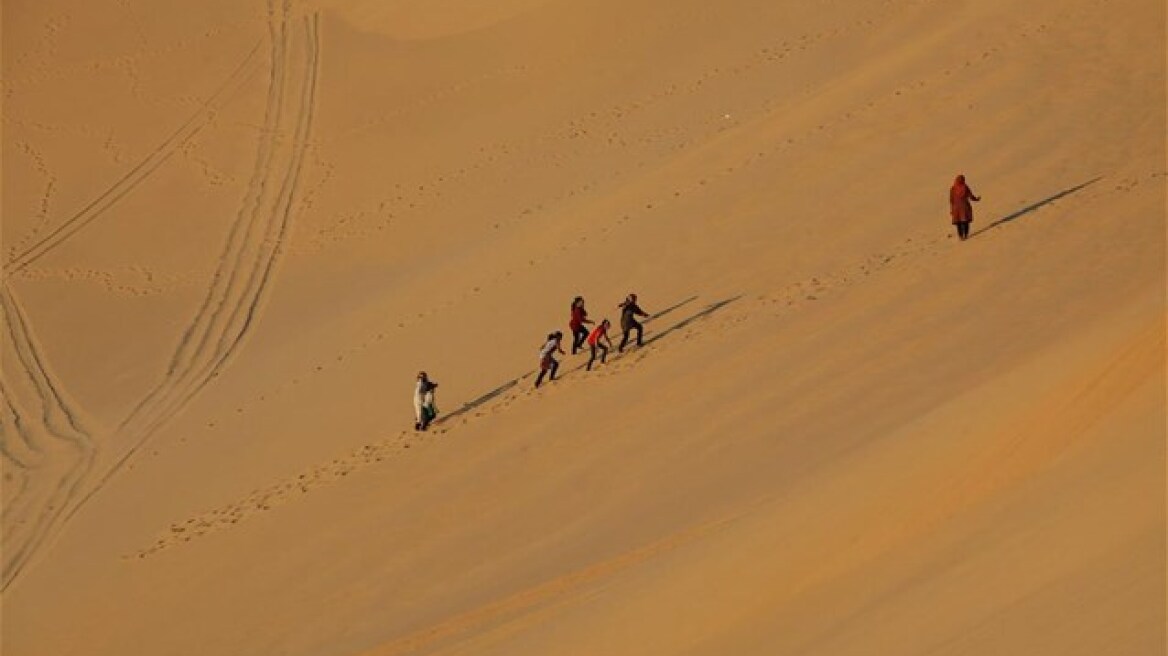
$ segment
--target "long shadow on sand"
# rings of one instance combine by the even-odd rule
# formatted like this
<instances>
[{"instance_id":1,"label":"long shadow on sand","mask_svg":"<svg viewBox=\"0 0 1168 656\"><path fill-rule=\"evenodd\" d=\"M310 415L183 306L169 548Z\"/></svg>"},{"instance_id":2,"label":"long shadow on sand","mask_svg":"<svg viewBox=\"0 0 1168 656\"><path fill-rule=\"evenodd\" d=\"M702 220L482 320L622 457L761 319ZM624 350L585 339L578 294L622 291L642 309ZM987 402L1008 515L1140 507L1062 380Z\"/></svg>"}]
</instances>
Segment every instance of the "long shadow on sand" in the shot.
<instances>
[{"instance_id":1,"label":"long shadow on sand","mask_svg":"<svg viewBox=\"0 0 1168 656\"><path fill-rule=\"evenodd\" d=\"M1103 178L1097 177L1093 179L1062 191L1054 195L1023 208L1009 215L999 219L972 233L969 237L974 237L1002 225L1016 220L1064 197L1079 191Z\"/></svg>"},{"instance_id":2,"label":"long shadow on sand","mask_svg":"<svg viewBox=\"0 0 1168 656\"><path fill-rule=\"evenodd\" d=\"M497 398L537 372L533 370L506 382L478 397L463 404L459 409L435 419L432 425L440 425L476 409ZM741 298L739 295L710 304L692 315L644 339L644 348L688 326L694 322L717 312ZM696 295L664 309L643 322L647 324L697 299ZM586 364L579 364L559 375L558 381L571 373L584 369Z\"/></svg>"}]
</instances>

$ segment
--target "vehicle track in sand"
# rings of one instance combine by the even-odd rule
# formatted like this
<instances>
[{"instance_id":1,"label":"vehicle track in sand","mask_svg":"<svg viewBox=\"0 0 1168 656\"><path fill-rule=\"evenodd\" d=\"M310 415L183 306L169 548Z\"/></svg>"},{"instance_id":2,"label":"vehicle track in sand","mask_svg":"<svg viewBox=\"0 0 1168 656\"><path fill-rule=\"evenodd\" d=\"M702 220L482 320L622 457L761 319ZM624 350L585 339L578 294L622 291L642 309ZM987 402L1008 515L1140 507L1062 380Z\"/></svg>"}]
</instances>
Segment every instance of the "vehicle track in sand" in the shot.
<instances>
[{"instance_id":1,"label":"vehicle track in sand","mask_svg":"<svg viewBox=\"0 0 1168 656\"><path fill-rule=\"evenodd\" d=\"M0 573L0 590L5 589L23 570L58 524L70 501L77 497L93 468L96 452L93 433L80 413L64 393L34 337L25 312L7 286L0 287L0 307L3 315L4 337L5 366L0 371L0 397L4 398L0 411L0 459L4 472L5 500L3 512L3 561Z\"/></svg>"},{"instance_id":2,"label":"vehicle track in sand","mask_svg":"<svg viewBox=\"0 0 1168 656\"><path fill-rule=\"evenodd\" d=\"M4 553L2 589L11 584L52 534L101 491L160 427L175 415L224 367L260 316L288 235L315 114L320 51L318 14L293 17L291 0L270 0L269 9L271 64L264 128L260 133L254 170L202 304L184 330L162 377L118 426L95 439L48 370L23 311L6 283L2 286L6 349L11 349L20 368L6 368L0 379L2 428L0 451L9 494L4 511ZM31 249L11 261L5 275L19 270L70 237L138 185L170 155L209 121L213 111L204 109L114 186ZM235 84L256 57L254 49L232 77ZM99 445L115 459L107 466L96 466ZM288 63L297 49L303 54L303 63Z\"/></svg>"},{"instance_id":3,"label":"vehicle track in sand","mask_svg":"<svg viewBox=\"0 0 1168 656\"><path fill-rule=\"evenodd\" d=\"M286 0L278 7L272 3L270 20L272 60L267 107L254 170L240 210L232 226L202 304L184 331L162 377L119 425L114 438L121 450L117 459L70 512L71 516L107 483L168 420L178 413L217 375L242 343L259 316L287 238L315 111L320 50L318 14L302 18L304 59L300 72L288 64L299 30L294 29L290 2ZM289 84L289 78L298 71L300 80ZM286 107L291 96L293 107Z\"/></svg>"}]
</instances>

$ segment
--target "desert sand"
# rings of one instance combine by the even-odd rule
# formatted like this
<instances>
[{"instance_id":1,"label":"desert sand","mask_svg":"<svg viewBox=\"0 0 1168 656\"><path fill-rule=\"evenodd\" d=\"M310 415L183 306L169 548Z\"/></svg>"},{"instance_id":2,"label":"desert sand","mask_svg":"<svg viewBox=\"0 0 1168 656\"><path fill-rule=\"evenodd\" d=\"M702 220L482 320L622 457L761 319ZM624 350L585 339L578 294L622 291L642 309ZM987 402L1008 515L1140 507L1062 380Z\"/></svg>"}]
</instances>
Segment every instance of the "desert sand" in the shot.
<instances>
[{"instance_id":1,"label":"desert sand","mask_svg":"<svg viewBox=\"0 0 1168 656\"><path fill-rule=\"evenodd\" d=\"M501 654L506 655L1165 654L1165 4L1149 0L850 1L282 0L4 0L3 9L2 644L4 656ZM643 346L586 373L583 355L565 356L561 379L533 391L536 352L548 331L565 330L571 298L584 295L592 319L618 319L617 303L632 291L650 314ZM960 172L979 195L971 240L958 242L948 221L947 188ZM440 421L424 434L413 431L412 386L420 368L439 383Z\"/></svg>"}]
</instances>

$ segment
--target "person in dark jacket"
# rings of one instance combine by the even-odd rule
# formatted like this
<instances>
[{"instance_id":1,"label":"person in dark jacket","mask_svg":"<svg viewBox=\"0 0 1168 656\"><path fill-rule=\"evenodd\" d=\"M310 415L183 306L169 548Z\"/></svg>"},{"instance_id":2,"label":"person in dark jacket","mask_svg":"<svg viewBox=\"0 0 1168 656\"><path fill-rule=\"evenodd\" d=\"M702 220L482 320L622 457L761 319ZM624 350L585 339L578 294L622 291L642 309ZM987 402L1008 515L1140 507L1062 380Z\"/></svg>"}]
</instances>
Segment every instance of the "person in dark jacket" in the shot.
<instances>
[{"instance_id":1,"label":"person in dark jacket","mask_svg":"<svg viewBox=\"0 0 1168 656\"><path fill-rule=\"evenodd\" d=\"M617 351L623 352L629 340L630 333L635 330L637 347L642 346L643 327L636 317L648 317L649 315L641 309L637 303L637 298L636 294L629 294L624 301L618 307L621 311L621 326L623 334L621 343Z\"/></svg>"},{"instance_id":2,"label":"person in dark jacket","mask_svg":"<svg viewBox=\"0 0 1168 656\"><path fill-rule=\"evenodd\" d=\"M950 203L952 223L956 226L959 240L968 240L970 225L973 219L973 210L971 201L977 202L981 199L976 196L967 184L964 175L958 175L950 190Z\"/></svg>"},{"instance_id":3,"label":"person in dark jacket","mask_svg":"<svg viewBox=\"0 0 1168 656\"><path fill-rule=\"evenodd\" d=\"M585 324L595 323L587 318L587 312L584 307L584 298L578 295L573 301L570 310L571 314L570 318L569 327L573 335L572 354L575 355L579 349L583 348L585 341L589 335L589 331Z\"/></svg>"}]
</instances>

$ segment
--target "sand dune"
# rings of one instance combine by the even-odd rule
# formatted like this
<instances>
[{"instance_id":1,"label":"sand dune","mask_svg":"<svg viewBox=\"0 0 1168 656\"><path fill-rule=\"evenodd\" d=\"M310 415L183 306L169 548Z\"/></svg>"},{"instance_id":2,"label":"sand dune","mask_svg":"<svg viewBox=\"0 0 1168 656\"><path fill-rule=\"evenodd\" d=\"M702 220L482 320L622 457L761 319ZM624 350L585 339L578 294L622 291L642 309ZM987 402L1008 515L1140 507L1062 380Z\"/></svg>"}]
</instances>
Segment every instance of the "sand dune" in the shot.
<instances>
[{"instance_id":1,"label":"sand dune","mask_svg":"<svg viewBox=\"0 0 1168 656\"><path fill-rule=\"evenodd\" d=\"M1162 3L869 0L850 3L508 0L495 3L340 0L152 5L131 0L6 2L3 26L3 495L3 650L5 654L1161 654L1165 644L1165 18ZM569 299L583 293L593 318L618 318L617 302L634 290L651 315L644 345L586 373L582 356L566 356L560 381L532 390L536 350L547 331L565 328ZM957 172L982 196L968 243L951 237L945 192ZM411 380L420 368L440 383L441 419L428 434L412 431Z\"/></svg>"}]
</instances>

